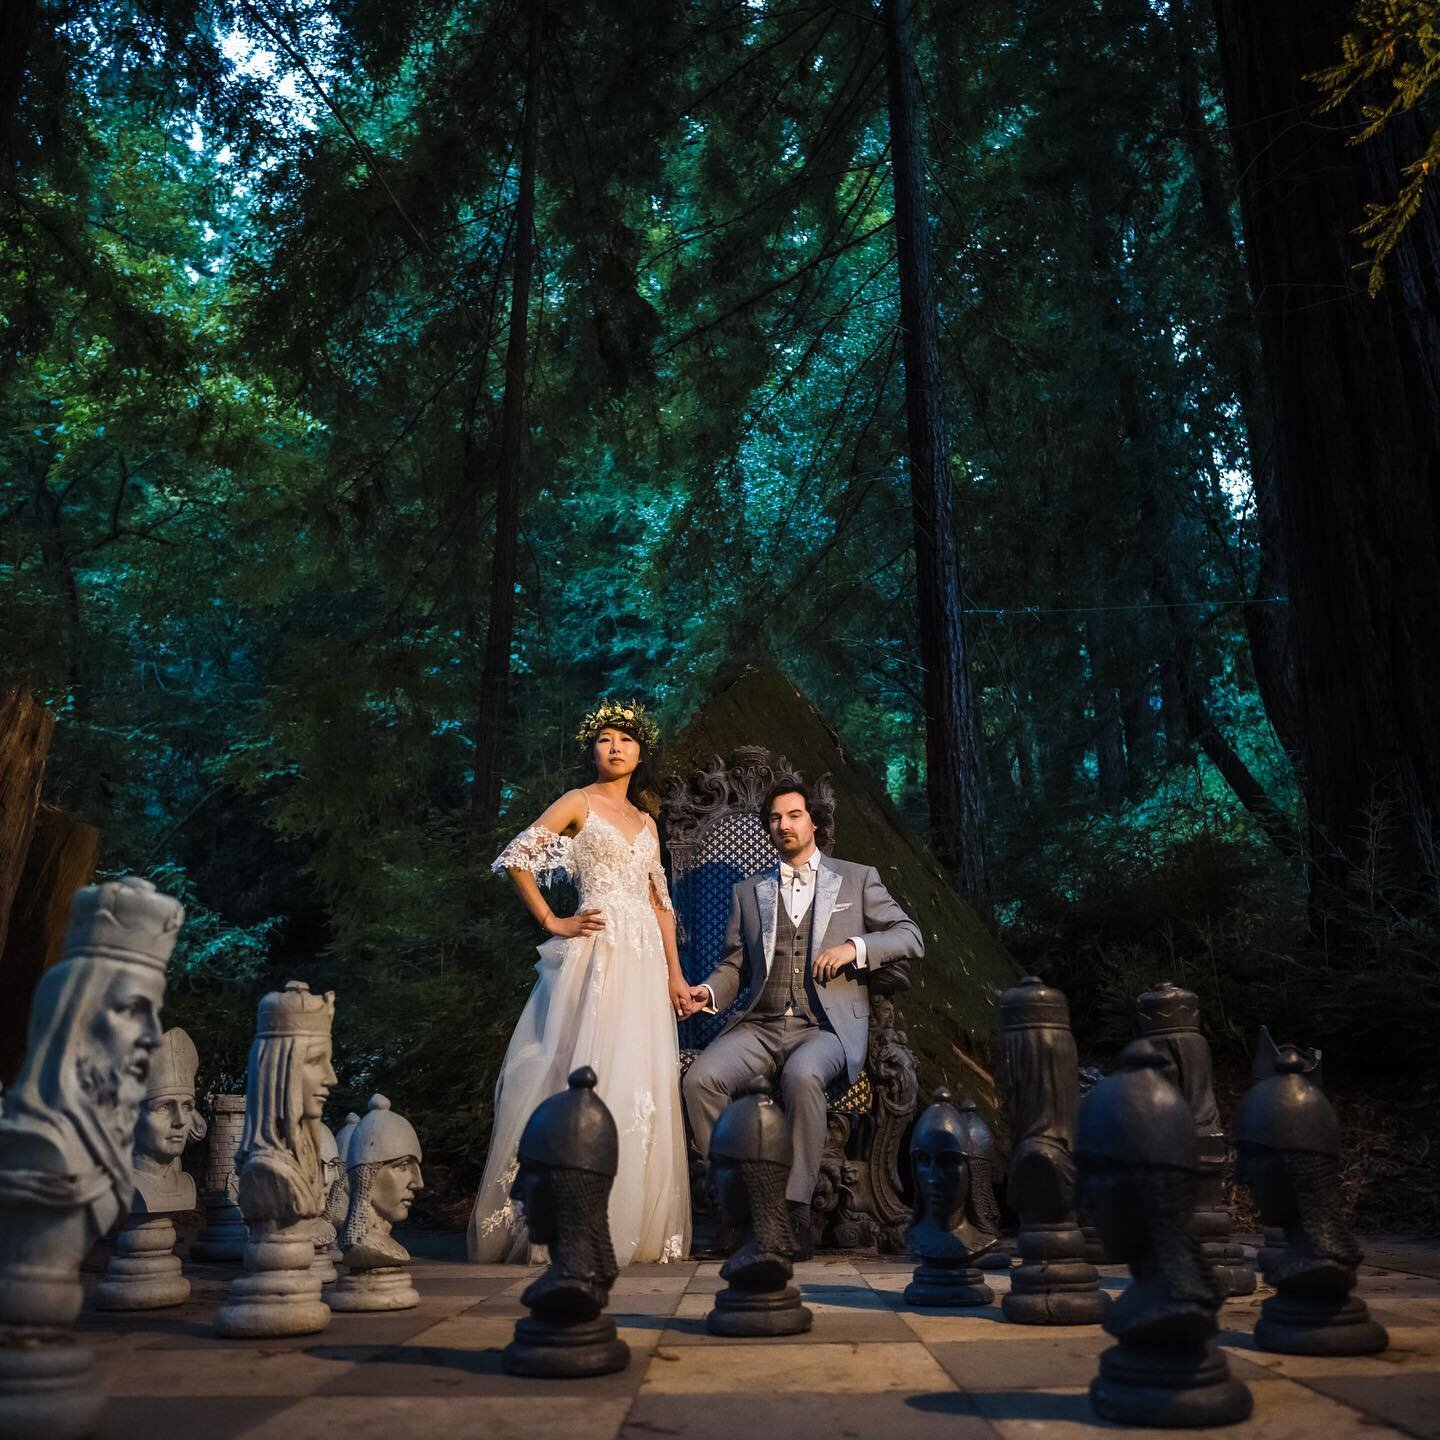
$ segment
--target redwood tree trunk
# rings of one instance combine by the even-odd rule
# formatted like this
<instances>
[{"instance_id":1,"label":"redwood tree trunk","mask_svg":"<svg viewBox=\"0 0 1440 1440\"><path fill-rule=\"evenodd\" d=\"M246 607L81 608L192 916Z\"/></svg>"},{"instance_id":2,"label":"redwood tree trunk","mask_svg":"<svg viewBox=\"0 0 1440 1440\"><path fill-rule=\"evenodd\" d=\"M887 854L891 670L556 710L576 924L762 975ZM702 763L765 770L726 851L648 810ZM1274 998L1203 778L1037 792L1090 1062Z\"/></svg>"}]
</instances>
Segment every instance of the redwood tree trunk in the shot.
<instances>
[{"instance_id":1,"label":"redwood tree trunk","mask_svg":"<svg viewBox=\"0 0 1440 1440\"><path fill-rule=\"evenodd\" d=\"M528 42L527 83L523 114L517 203L514 221L513 274L496 480L495 533L490 582L489 611L476 725L473 808L484 822L493 824L499 813L502 750L508 711L511 655L515 623L515 598L528 355L528 310L534 262L535 197L542 71L541 58L544 7L537 2L531 10Z\"/></svg>"},{"instance_id":2,"label":"redwood tree trunk","mask_svg":"<svg viewBox=\"0 0 1440 1440\"><path fill-rule=\"evenodd\" d=\"M1236 155L1249 275L1273 410L1275 496L1288 576L1296 644L1297 750L1317 862L1332 881L1375 866L1389 877L1393 899L1404 906L1434 882L1433 817L1440 813L1440 222L1440 204L1434 184L1391 260L1389 283L1376 301L1367 299L1354 227L1365 218L1365 205L1393 197L1401 165L1422 151L1418 120L1402 116L1371 142L1352 148L1361 101L1380 99L1377 88L1327 115L1315 115L1317 91L1303 76L1334 61L1352 17L1351 0L1215 0L1227 114Z\"/></svg>"},{"instance_id":3,"label":"redwood tree trunk","mask_svg":"<svg viewBox=\"0 0 1440 1440\"><path fill-rule=\"evenodd\" d=\"M1108 618L1103 610L1098 610L1086 620L1086 647L1089 655L1091 687L1095 727L1094 734L1099 798L1106 806L1117 806L1122 802L1128 787L1121 709L1117 688L1114 682L1114 665L1110 647Z\"/></svg>"},{"instance_id":4,"label":"redwood tree trunk","mask_svg":"<svg viewBox=\"0 0 1440 1440\"><path fill-rule=\"evenodd\" d=\"M74 892L91 882L99 858L100 831L51 805L40 805L0 956L0 1084L9 1084L23 1063L29 1010L36 984L45 970L60 959Z\"/></svg>"},{"instance_id":5,"label":"redwood tree trunk","mask_svg":"<svg viewBox=\"0 0 1440 1440\"><path fill-rule=\"evenodd\" d=\"M9 681L0 682L0 951L4 948L10 914L18 892L31 842L54 723L52 714L34 698L28 687Z\"/></svg>"},{"instance_id":6,"label":"redwood tree trunk","mask_svg":"<svg viewBox=\"0 0 1440 1440\"><path fill-rule=\"evenodd\" d=\"M910 18L914 0L885 0L889 113L904 370L909 471L914 525L919 629L926 722L927 783L933 852L967 894L983 894L985 882L979 755L968 644L953 516L954 498L943 412L938 336L924 180L924 149L917 123L917 80Z\"/></svg>"},{"instance_id":7,"label":"redwood tree trunk","mask_svg":"<svg viewBox=\"0 0 1440 1440\"><path fill-rule=\"evenodd\" d=\"M1176 98L1180 134L1191 162L1199 206L1217 268L1225 307L1219 328L1206 345L1219 368L1233 386L1246 432L1256 511L1259 565L1244 616L1256 681L1268 717L1281 744L1294 764L1298 759L1298 707L1294 632L1288 603L1289 590L1284 543L1275 488L1271 427L1266 380L1249 320L1251 308L1232 218L1233 190L1203 106L1200 57L1202 17L1195 12L1203 0L1174 0L1168 12L1174 46Z\"/></svg>"}]
</instances>

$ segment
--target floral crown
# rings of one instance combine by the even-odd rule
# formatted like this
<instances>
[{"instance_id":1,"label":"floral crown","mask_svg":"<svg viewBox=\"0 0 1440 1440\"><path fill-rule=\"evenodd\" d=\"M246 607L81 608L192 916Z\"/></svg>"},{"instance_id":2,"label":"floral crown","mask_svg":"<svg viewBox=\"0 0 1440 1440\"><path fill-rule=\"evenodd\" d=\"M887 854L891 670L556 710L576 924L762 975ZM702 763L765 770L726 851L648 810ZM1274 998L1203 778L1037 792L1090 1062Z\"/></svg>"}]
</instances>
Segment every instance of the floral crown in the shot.
<instances>
[{"instance_id":1,"label":"floral crown","mask_svg":"<svg viewBox=\"0 0 1440 1440\"><path fill-rule=\"evenodd\" d=\"M606 727L621 729L635 737L647 751L653 751L659 743L659 729L655 722L646 715L644 705L634 700L622 702L607 699L602 701L596 710L585 716L575 738L582 744L591 744Z\"/></svg>"}]
</instances>

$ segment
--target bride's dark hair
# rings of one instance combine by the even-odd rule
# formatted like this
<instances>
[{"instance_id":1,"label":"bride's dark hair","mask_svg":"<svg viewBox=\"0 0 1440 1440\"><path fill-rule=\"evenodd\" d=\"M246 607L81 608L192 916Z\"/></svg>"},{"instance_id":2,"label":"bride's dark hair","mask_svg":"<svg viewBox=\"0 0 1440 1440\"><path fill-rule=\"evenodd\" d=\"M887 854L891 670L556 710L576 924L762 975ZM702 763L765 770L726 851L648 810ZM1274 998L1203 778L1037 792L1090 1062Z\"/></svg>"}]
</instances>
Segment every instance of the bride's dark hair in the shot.
<instances>
[{"instance_id":1,"label":"bride's dark hair","mask_svg":"<svg viewBox=\"0 0 1440 1440\"><path fill-rule=\"evenodd\" d=\"M640 751L639 761L631 775L627 793L630 802L653 816L657 811L662 792L654 766L652 754L642 737L624 723L607 723L606 728L618 729L635 739ZM589 784L595 780L598 770L595 758L595 747L598 742L598 736L593 740L580 744L577 766L581 785Z\"/></svg>"}]
</instances>

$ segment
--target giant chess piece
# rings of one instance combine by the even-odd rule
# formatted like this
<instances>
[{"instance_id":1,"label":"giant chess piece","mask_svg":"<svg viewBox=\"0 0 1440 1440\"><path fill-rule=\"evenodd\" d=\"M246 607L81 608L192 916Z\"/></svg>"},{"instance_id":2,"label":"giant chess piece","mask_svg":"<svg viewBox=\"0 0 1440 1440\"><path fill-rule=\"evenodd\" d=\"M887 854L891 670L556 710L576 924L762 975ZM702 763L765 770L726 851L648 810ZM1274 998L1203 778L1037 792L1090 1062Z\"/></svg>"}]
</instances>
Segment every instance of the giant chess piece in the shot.
<instances>
[{"instance_id":1,"label":"giant chess piece","mask_svg":"<svg viewBox=\"0 0 1440 1440\"><path fill-rule=\"evenodd\" d=\"M347 1156L350 1139L360 1122L360 1116L352 1111L347 1113L340 1129L335 1133L338 1155L343 1170L348 1164Z\"/></svg>"},{"instance_id":2,"label":"giant chess piece","mask_svg":"<svg viewBox=\"0 0 1440 1440\"><path fill-rule=\"evenodd\" d=\"M376 1311L414 1308L420 1299L405 1268L410 1253L391 1235L392 1226L408 1216L415 1194L423 1187L420 1143L411 1123L394 1113L386 1096L376 1094L370 1098L368 1112L352 1133L347 1144L349 1202L339 1239L346 1270L329 1296L330 1308L343 1311Z\"/></svg>"},{"instance_id":3,"label":"giant chess piece","mask_svg":"<svg viewBox=\"0 0 1440 1440\"><path fill-rule=\"evenodd\" d=\"M346 1167L341 1159L336 1136L322 1123L319 1128L321 1170L326 1196L326 1211L316 1220L314 1233L315 1257L312 1268L323 1286L335 1283L339 1276L337 1268L343 1257L337 1242L340 1228L344 1223L348 1207L349 1191Z\"/></svg>"},{"instance_id":4,"label":"giant chess piece","mask_svg":"<svg viewBox=\"0 0 1440 1440\"><path fill-rule=\"evenodd\" d=\"M209 1097L210 1131L206 1166L201 1198L204 1210L204 1223L190 1244L188 1258L192 1261L237 1263L242 1262L247 1235L243 1217L237 1204L238 1182L235 1170L235 1154L244 1127L245 1095L216 1094Z\"/></svg>"},{"instance_id":5,"label":"giant chess piece","mask_svg":"<svg viewBox=\"0 0 1440 1440\"><path fill-rule=\"evenodd\" d=\"M245 1125L237 1152L238 1200L249 1231L244 1257L246 1273L232 1281L228 1298L215 1313L215 1332L228 1338L271 1338L320 1332L329 1322L330 1310L321 1298L321 1282L314 1272L314 1220L323 1213L326 1198L320 1161L319 1125L330 1086L337 1081L331 1065L331 1031L334 1009L333 992L314 996L304 982L289 981L283 990L265 995L258 1005L256 1034L249 1053Z\"/></svg>"},{"instance_id":6,"label":"giant chess piece","mask_svg":"<svg viewBox=\"0 0 1440 1440\"><path fill-rule=\"evenodd\" d=\"M1283 1244L1265 1251L1264 1275L1277 1292L1264 1301L1253 1333L1257 1347L1284 1354L1343 1356L1377 1353L1389 1345L1386 1330L1370 1317L1366 1304L1352 1293L1362 1254L1343 1218L1340 1179L1341 1134L1336 1114L1312 1074L1311 1056L1295 1047L1272 1056L1274 1073L1257 1081L1244 1096L1238 1114L1239 1180L1248 1187L1266 1224L1283 1229Z\"/></svg>"},{"instance_id":7,"label":"giant chess piece","mask_svg":"<svg viewBox=\"0 0 1440 1440\"><path fill-rule=\"evenodd\" d=\"M618 1164L618 1135L613 1116L595 1091L596 1072L585 1066L571 1073L567 1090L537 1105L521 1134L511 1198L521 1205L531 1245L549 1247L550 1264L520 1297L531 1313L516 1323L513 1341L502 1353L502 1369L511 1374L547 1378L581 1378L621 1371L629 1363L630 1349L618 1336L614 1322L604 1311L618 1270L609 1228L608 1201Z\"/></svg>"},{"instance_id":8,"label":"giant chess piece","mask_svg":"<svg viewBox=\"0 0 1440 1440\"><path fill-rule=\"evenodd\" d=\"M120 1311L165 1308L185 1303L192 1289L174 1252L177 1232L171 1215L193 1211L197 1205L195 1180L181 1168L181 1157L187 1144L205 1137L207 1125L196 1107L195 1079L199 1061L195 1046L184 1029L167 1030L151 1062L147 1092L137 1121L132 1159L136 1189L129 1218L118 1233L105 1279L94 1289L93 1302L99 1309Z\"/></svg>"},{"instance_id":9,"label":"giant chess piece","mask_svg":"<svg viewBox=\"0 0 1440 1440\"><path fill-rule=\"evenodd\" d=\"M910 1251L921 1261L903 1295L908 1304L927 1307L961 1307L991 1304L995 1295L985 1282L977 1263L998 1241L998 1211L992 1191L993 1138L970 1099L957 1108L950 1091L942 1087L933 1092L932 1102L918 1117L910 1144L915 1191L914 1217L905 1234Z\"/></svg>"},{"instance_id":10,"label":"giant chess piece","mask_svg":"<svg viewBox=\"0 0 1440 1440\"><path fill-rule=\"evenodd\" d=\"M1109 1303L1075 1212L1074 1137L1079 1098L1078 1060L1065 996L1036 977L1027 977L1001 996L1001 1073L1013 1141L1007 1191L1010 1204L1020 1214L1019 1268L1013 1271L1010 1290L1001 1301L1006 1319L1023 1324L1099 1324Z\"/></svg>"},{"instance_id":11,"label":"giant chess piece","mask_svg":"<svg viewBox=\"0 0 1440 1440\"><path fill-rule=\"evenodd\" d=\"M1261 1025L1258 1032L1251 1074L1252 1083L1281 1073L1278 1063L1282 1057L1289 1057L1312 1082L1323 1089L1322 1053L1319 1049L1275 1042L1267 1026ZM1263 1242L1255 1257L1256 1265L1262 1272L1277 1261L1286 1241L1283 1227L1262 1225Z\"/></svg>"},{"instance_id":12,"label":"giant chess piece","mask_svg":"<svg viewBox=\"0 0 1440 1440\"><path fill-rule=\"evenodd\" d=\"M1253 1294L1256 1287L1255 1271L1233 1236L1233 1224L1224 1200L1224 1178L1230 1154L1213 1091L1213 1069L1210 1048L1200 1028L1197 995L1167 982L1137 998L1137 1007L1142 1035L1154 1043L1166 1060L1169 1077L1190 1104L1201 1172L1192 1224L1229 1297Z\"/></svg>"},{"instance_id":13,"label":"giant chess piece","mask_svg":"<svg viewBox=\"0 0 1440 1440\"><path fill-rule=\"evenodd\" d=\"M1225 1425L1248 1418L1254 1402L1246 1386L1231 1377L1225 1357L1212 1341L1224 1290L1189 1223L1201 1172L1192 1113L1183 1095L1166 1076L1167 1060L1151 1042L1141 1041L1126 1047L1118 1069L1094 1088L1080 1112L1077 1137L1077 1197L1082 1213L1098 1230L1108 1253L1130 1266L1132 1285L1109 1306L1102 1326L1120 1342L1104 1352L1089 1394L1099 1417L1121 1423L1170 1428Z\"/></svg>"},{"instance_id":14,"label":"giant chess piece","mask_svg":"<svg viewBox=\"0 0 1440 1440\"><path fill-rule=\"evenodd\" d=\"M707 1180L718 1204L722 1223L741 1238L738 1246L721 1267L720 1276L728 1282L705 1317L706 1329L716 1335L765 1337L803 1333L810 1329L814 1318L791 1283L796 1243L784 1191L794 1155L788 1121L772 1096L768 1082L755 1080L723 1110L712 1131Z\"/></svg>"},{"instance_id":15,"label":"giant chess piece","mask_svg":"<svg viewBox=\"0 0 1440 1440\"><path fill-rule=\"evenodd\" d=\"M81 889L74 898L61 962L41 975L30 1010L25 1064L0 1108L0 1434L8 1440L69 1440L94 1433L104 1403L94 1378L94 1354L65 1330L81 1308L80 1263L96 1241L129 1211L133 1191L132 1144L153 1053L160 1041L166 966L183 922L183 907L145 880L131 878Z\"/></svg>"}]
</instances>

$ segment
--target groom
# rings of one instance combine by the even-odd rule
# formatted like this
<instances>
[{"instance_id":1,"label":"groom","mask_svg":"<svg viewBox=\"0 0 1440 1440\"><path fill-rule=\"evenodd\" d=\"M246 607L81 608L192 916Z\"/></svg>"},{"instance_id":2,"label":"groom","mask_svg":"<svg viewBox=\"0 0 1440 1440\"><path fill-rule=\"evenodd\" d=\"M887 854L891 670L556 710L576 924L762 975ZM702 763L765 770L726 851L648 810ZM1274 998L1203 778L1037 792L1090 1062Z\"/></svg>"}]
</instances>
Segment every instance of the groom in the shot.
<instances>
[{"instance_id":1,"label":"groom","mask_svg":"<svg viewBox=\"0 0 1440 1440\"><path fill-rule=\"evenodd\" d=\"M874 867L834 859L818 852L808 789L794 778L773 787L759 810L781 863L734 886L724 956L705 982L691 990L692 1011L719 1012L744 997L722 1032L692 1062L683 1083L685 1105L700 1154L708 1158L711 1132L726 1103L754 1076L779 1077L783 1105L791 1126L794 1156L786 1191L801 1259L811 1254L810 1209L826 1139L826 1087L843 1074L853 1084L867 1055L870 1000L864 976L888 964L923 956L921 932L888 893Z\"/></svg>"}]
</instances>

